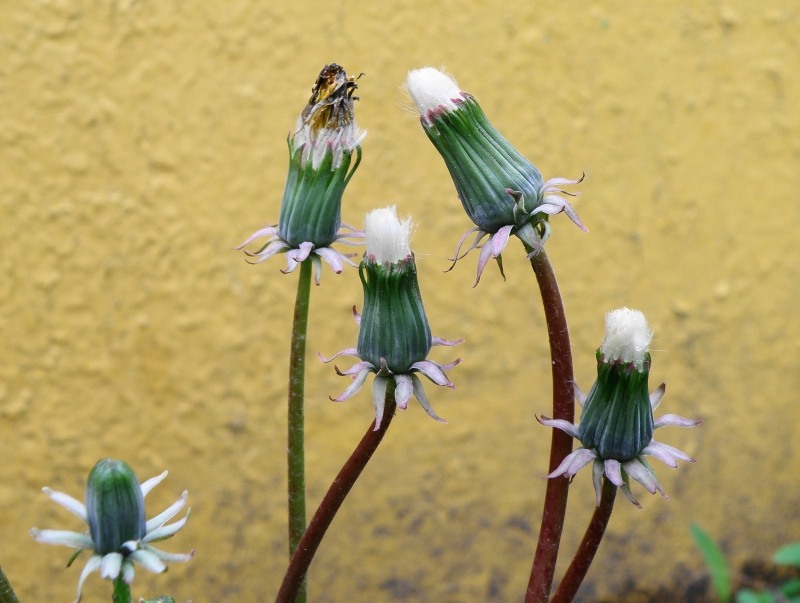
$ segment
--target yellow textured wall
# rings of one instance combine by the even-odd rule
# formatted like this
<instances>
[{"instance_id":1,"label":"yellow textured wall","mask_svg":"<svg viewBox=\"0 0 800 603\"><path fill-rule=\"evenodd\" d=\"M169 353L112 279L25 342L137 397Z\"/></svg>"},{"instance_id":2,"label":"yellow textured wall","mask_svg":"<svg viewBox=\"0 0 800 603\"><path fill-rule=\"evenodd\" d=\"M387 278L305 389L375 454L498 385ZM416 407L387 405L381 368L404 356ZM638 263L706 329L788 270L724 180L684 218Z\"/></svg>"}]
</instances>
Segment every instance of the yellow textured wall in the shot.
<instances>
[{"instance_id":1,"label":"yellow textured wall","mask_svg":"<svg viewBox=\"0 0 800 603\"><path fill-rule=\"evenodd\" d=\"M148 499L151 513L189 489L193 518L165 550L197 550L196 558L160 577L137 571L134 594L169 591L180 601L262 601L273 597L285 566L284 455L286 358L296 276L281 275L282 259L251 267L231 248L264 222L275 222L287 167L286 137L321 66L334 60L361 77L356 118L368 131L362 164L345 195L344 220L359 224L368 208L393 203L415 218L421 287L435 334L468 339L457 351L465 362L451 372L456 390L428 389L435 408L450 424L435 424L415 404L401 414L333 526L311 570L311 593L316 601L514 601L524 591L538 527L550 433L533 419L550 410L549 361L538 293L517 241L507 251L505 284L491 265L479 287L471 290L476 256L442 276L457 239L469 226L443 164L423 133L401 86L410 67L445 66L480 102L491 119L549 177L588 174L576 208L592 232L584 234L559 215L548 247L570 317L578 381L589 387L606 310L626 304L644 310L656 332L652 379L669 383L663 410L707 420L700 430L673 430L660 438L699 457L696 465L656 469L670 500L642 495L644 511L620 501L582 596L621 600L630 590L702 575L687 527L697 521L722 541L736 564L800 537L798 506L800 340L797 227L800 216L800 6L794 0L673 2L444 1L430 2L83 1L4 2L0 22L0 412L0 562L25 601L67 601L73 596L80 568L63 569L69 550L36 544L27 533L30 526L78 528L78 522L39 493L45 484L80 496L88 470L101 456L123 457L143 479L168 468L171 476ZM356 333L348 308L362 299L356 271L350 270L312 290L307 401L309 496L312 509L373 415L368 391L340 406L327 401L346 384L312 356L354 345ZM589 476L580 474L572 491L563 551L573 551L594 502ZM86 586L87 600L106 600L110 586L95 576Z\"/></svg>"}]
</instances>

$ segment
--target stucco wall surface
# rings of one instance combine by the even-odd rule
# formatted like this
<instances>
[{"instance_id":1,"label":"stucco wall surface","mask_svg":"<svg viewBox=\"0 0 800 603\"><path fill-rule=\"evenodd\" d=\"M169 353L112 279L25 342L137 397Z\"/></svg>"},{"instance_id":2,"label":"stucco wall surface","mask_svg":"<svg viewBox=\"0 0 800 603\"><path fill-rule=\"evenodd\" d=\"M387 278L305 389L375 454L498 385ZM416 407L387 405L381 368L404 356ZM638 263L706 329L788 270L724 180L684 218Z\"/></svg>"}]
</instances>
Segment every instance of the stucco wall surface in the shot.
<instances>
[{"instance_id":1,"label":"stucco wall surface","mask_svg":"<svg viewBox=\"0 0 800 603\"><path fill-rule=\"evenodd\" d=\"M25 601L68 601L73 597L80 568L62 569L70 550L36 544L27 532L32 526L77 529L80 523L40 494L45 485L81 496L86 476L99 457L122 457L145 479L168 468L170 477L147 498L151 515L189 489L192 515L187 527L163 549L198 552L194 560L159 577L138 571L134 594L172 593L180 601L261 601L273 598L285 567L285 389L290 321L297 277L280 274L282 259L251 267L233 247L259 226L276 221L287 165L286 138L322 65L335 61L360 78L357 122L369 131L360 168L344 196L344 220L360 225L367 209L392 203L414 219L420 283L434 333L463 338L453 391L428 389L435 408L450 424L436 424L414 404L399 417L332 527L310 571L314 601L520 601L538 531L550 434L533 416L550 412L550 384L546 335L536 284L517 241L505 253L506 283L491 265L474 290L475 255L443 275L458 237L469 227L444 165L424 135L402 86L408 68L441 65L478 99L491 120L549 177L587 175L575 206L591 231L585 235L559 215L547 248L565 297L580 385L591 386L605 311L625 304L645 311L655 331L651 380L669 383L663 411L706 419L702 428L658 435L698 458L697 464L656 468L669 500L642 495L644 511L620 501L581 598L624 600L631 592L703 575L687 529L696 521L722 542L735 565L800 537L798 507L800 336L797 237L800 214L800 4L790 0L673 2L444 1L440 2L69 1L2 2L0 25L0 442L0 563ZM312 289L307 396L308 507L315 506L373 416L368 391L342 405L328 401L347 384L313 356L354 345L357 332L348 308L361 302L360 282L352 268ZM570 557L593 507L591 479L581 473L572 488L562 557ZM86 585L86 600L108 600L110 585L95 576Z\"/></svg>"}]
</instances>

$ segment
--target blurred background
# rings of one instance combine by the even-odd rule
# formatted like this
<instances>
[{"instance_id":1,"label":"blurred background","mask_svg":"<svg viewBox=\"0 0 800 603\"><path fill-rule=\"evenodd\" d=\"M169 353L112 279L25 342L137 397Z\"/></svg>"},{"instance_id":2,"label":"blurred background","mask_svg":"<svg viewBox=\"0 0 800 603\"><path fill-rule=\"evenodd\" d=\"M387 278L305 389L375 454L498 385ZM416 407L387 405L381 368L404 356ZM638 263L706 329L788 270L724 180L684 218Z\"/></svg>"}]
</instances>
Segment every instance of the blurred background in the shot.
<instances>
[{"instance_id":1,"label":"blurred background","mask_svg":"<svg viewBox=\"0 0 800 603\"><path fill-rule=\"evenodd\" d=\"M363 161L344 196L343 219L359 226L370 208L391 204L413 218L421 288L434 334L467 340L458 349L435 349L436 360L464 359L450 374L456 390L428 387L432 405L450 423L436 424L415 403L402 412L329 531L309 574L313 601L520 601L526 585L540 520L550 434L534 417L551 411L549 355L539 293L520 244L514 239L505 254L506 283L491 265L474 289L476 254L443 275L459 236L470 227L443 162L424 135L403 85L408 69L428 65L446 69L546 177L587 175L575 207L591 232L583 234L561 214L546 247L558 276L570 323L578 383L590 388L606 310L625 305L644 310L655 332L651 385L669 384L660 411L706 420L698 430L659 430L659 439L697 456L697 464L655 468L670 498L651 497L635 485L643 511L620 498L580 601L670 600L707 574L688 531L694 521L719 540L736 568L800 537L798 506L800 339L797 225L800 214L800 5L792 0L672 2L455 1L429 2L88 1L4 2L0 31L0 306L0 561L22 601L71 601L82 566L63 569L71 551L34 543L30 527L80 529L80 522L39 492L44 485L82 497L87 474L100 457L124 458L143 480L169 468L170 477L147 498L151 516L189 489L192 520L164 549L197 554L160 577L137 570L134 596L170 593L180 602L272 600L286 567L285 468L285 396L290 325L297 275L282 275L283 256L252 267L233 248L257 228L276 221L288 163L286 140L322 66L337 61L358 79L357 121L367 131ZM312 289L307 377L307 479L310 513L373 418L369 390L342 405L329 402L347 383L314 357L354 345L357 331L349 310L362 296L355 269L336 276L326 266L321 286ZM577 475L570 498L558 580L592 513L594 498L589 473ZM95 575L85 587L85 600L107 600L111 585Z\"/></svg>"}]
</instances>

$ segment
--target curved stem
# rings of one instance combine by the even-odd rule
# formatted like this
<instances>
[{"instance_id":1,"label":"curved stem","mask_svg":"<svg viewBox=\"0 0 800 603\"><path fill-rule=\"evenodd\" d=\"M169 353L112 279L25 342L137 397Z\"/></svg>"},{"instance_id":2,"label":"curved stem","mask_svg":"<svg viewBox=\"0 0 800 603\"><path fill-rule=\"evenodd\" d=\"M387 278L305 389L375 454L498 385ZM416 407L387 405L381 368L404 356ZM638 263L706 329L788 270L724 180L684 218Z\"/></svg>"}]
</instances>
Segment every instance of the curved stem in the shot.
<instances>
[{"instance_id":1,"label":"curved stem","mask_svg":"<svg viewBox=\"0 0 800 603\"><path fill-rule=\"evenodd\" d=\"M319 506L291 560L276 599L276 603L292 603L304 579L313 558L330 524L359 476L382 440L392 421L395 414L396 404L394 393L394 382L390 381L386 391L384 415L380 426L376 431L374 420L356 448L337 475Z\"/></svg>"},{"instance_id":2,"label":"curved stem","mask_svg":"<svg viewBox=\"0 0 800 603\"><path fill-rule=\"evenodd\" d=\"M131 603L131 598L130 585L124 581L121 574L113 581L114 587L112 598L113 603Z\"/></svg>"},{"instance_id":3,"label":"curved stem","mask_svg":"<svg viewBox=\"0 0 800 603\"><path fill-rule=\"evenodd\" d=\"M571 348L564 308L555 276L544 249L530 257L530 261L540 289L548 332L552 364L553 394L553 418L574 422L574 381ZM526 603L544 602L548 600L556 564L567 503L569 479L552 479L547 481L546 492L539 538L525 598ZM565 457L572 452L572 438L561 430L553 429L548 473L554 471ZM533 251L526 246L527 252Z\"/></svg>"},{"instance_id":4,"label":"curved stem","mask_svg":"<svg viewBox=\"0 0 800 603\"><path fill-rule=\"evenodd\" d=\"M287 453L289 556L293 555L302 537L306 527L305 474L304 449L304 385L307 333L312 263L309 258L301 263L294 312L291 343L288 392L288 436ZM304 582L297 602L306 601L306 586Z\"/></svg>"},{"instance_id":5,"label":"curved stem","mask_svg":"<svg viewBox=\"0 0 800 603\"><path fill-rule=\"evenodd\" d=\"M604 477L600 503L594 512L583 538L573 559L555 593L552 598L552 603L567 603L572 601L587 573L601 542L612 512L617 490L616 486Z\"/></svg>"},{"instance_id":6,"label":"curved stem","mask_svg":"<svg viewBox=\"0 0 800 603\"><path fill-rule=\"evenodd\" d=\"M0 603L19 603L18 599L15 594L11 585L1 567L0 568Z\"/></svg>"}]
</instances>

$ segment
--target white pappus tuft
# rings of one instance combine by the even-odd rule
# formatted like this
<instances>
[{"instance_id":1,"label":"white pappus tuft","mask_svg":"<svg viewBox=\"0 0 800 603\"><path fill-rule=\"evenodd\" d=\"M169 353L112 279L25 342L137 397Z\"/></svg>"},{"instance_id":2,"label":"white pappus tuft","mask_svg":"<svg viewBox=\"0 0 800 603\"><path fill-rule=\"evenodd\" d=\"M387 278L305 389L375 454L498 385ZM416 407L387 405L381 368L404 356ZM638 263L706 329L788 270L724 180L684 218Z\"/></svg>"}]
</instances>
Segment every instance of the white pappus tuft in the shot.
<instances>
[{"instance_id":1,"label":"white pappus tuft","mask_svg":"<svg viewBox=\"0 0 800 603\"><path fill-rule=\"evenodd\" d=\"M379 264L390 263L395 264L411 255L409 242L412 225L411 217L401 221L397 216L396 206L389 207L372 210L365 216L366 250L367 257L372 258Z\"/></svg>"},{"instance_id":2,"label":"white pappus tuft","mask_svg":"<svg viewBox=\"0 0 800 603\"><path fill-rule=\"evenodd\" d=\"M648 347L652 337L652 333L642 312L625 307L610 312L605 316L606 334L600 349L606 362L612 362L633 363L637 369L641 370L648 351Z\"/></svg>"},{"instance_id":3,"label":"white pappus tuft","mask_svg":"<svg viewBox=\"0 0 800 603\"><path fill-rule=\"evenodd\" d=\"M409 71L406 82L406 87L412 99L415 103L421 116L427 120L429 112L441 108L448 111L454 110L459 106L453 101L462 98L463 94L455 80L438 69L431 67L426 67Z\"/></svg>"}]
</instances>

